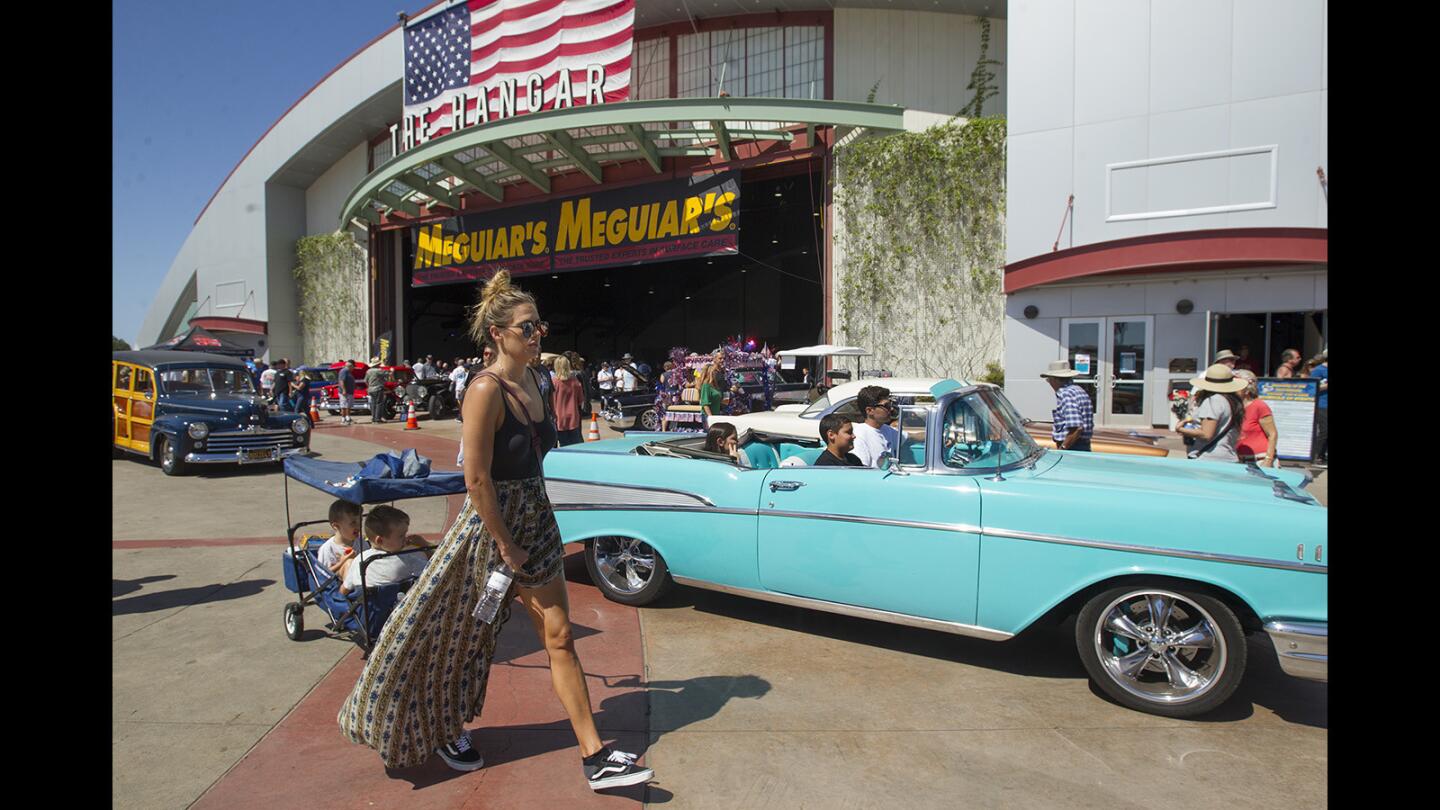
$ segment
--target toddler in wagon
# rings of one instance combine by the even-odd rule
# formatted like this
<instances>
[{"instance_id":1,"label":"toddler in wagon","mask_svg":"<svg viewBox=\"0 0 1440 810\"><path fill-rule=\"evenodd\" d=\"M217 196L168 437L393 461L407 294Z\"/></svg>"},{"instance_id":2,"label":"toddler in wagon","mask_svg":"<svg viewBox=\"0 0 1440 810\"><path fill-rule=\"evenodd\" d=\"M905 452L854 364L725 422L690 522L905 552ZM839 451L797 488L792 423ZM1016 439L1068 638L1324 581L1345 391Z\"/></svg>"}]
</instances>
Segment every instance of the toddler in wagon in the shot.
<instances>
[{"instance_id":1,"label":"toddler in wagon","mask_svg":"<svg viewBox=\"0 0 1440 810\"><path fill-rule=\"evenodd\" d=\"M368 548L364 540L360 540L362 510L360 505L337 499L330 506L328 516L333 535L319 550L317 556L320 563L326 570L343 579L356 554L362 552Z\"/></svg>"},{"instance_id":2,"label":"toddler in wagon","mask_svg":"<svg viewBox=\"0 0 1440 810\"><path fill-rule=\"evenodd\" d=\"M426 553L382 557L366 567L364 577L366 587L400 582L422 574L434 546L418 534L408 534L410 519L406 513L394 507L383 505L373 508L364 521L365 533L372 547L364 551L345 569L340 590L343 595L359 589L361 584L360 561L385 554L393 554L408 548L426 548Z\"/></svg>"}]
</instances>

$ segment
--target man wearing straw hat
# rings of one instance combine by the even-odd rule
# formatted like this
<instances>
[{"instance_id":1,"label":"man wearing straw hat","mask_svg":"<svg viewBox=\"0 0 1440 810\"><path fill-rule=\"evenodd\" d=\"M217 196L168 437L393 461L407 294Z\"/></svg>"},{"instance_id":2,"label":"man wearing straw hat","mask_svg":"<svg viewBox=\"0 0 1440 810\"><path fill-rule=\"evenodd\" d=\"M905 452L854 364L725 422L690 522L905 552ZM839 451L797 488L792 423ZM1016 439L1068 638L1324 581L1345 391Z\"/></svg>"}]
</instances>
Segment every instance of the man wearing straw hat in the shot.
<instances>
[{"instance_id":1,"label":"man wearing straw hat","mask_svg":"<svg viewBox=\"0 0 1440 810\"><path fill-rule=\"evenodd\" d=\"M1218 364L1222 364L1229 368L1233 371L1236 367L1239 358L1229 349L1221 349L1214 357L1213 363Z\"/></svg>"},{"instance_id":2,"label":"man wearing straw hat","mask_svg":"<svg viewBox=\"0 0 1440 810\"><path fill-rule=\"evenodd\" d=\"M388 373L380 367L380 356L371 356L364 378L370 403L371 423L381 423L386 421L383 416L383 405L386 393L384 385L388 378Z\"/></svg>"},{"instance_id":3,"label":"man wearing straw hat","mask_svg":"<svg viewBox=\"0 0 1440 810\"><path fill-rule=\"evenodd\" d=\"M1072 380L1080 373L1070 368L1068 361L1058 360L1050 363L1048 369L1040 375L1047 380L1056 394L1057 404L1052 413L1052 437L1060 450L1090 451L1094 426L1093 405L1087 393Z\"/></svg>"},{"instance_id":4,"label":"man wearing straw hat","mask_svg":"<svg viewBox=\"0 0 1440 810\"><path fill-rule=\"evenodd\" d=\"M1194 448L1187 454L1189 458L1226 462L1238 462L1236 449L1243 419L1244 405L1237 393L1248 386L1247 380L1236 377L1227 365L1217 362L1209 367L1204 374L1189 381L1195 392L1193 417L1201 422L1197 429L1180 425L1175 428L1176 432L1195 440Z\"/></svg>"}]
</instances>

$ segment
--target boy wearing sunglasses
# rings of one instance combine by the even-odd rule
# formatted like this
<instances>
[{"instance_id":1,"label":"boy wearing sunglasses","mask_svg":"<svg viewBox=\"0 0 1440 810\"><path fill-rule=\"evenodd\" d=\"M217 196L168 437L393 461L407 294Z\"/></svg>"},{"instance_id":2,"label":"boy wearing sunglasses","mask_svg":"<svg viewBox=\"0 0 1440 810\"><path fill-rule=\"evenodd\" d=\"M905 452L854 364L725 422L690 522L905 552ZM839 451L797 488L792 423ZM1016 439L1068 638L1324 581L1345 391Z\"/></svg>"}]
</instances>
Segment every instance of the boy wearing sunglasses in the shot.
<instances>
[{"instance_id":1,"label":"boy wearing sunglasses","mask_svg":"<svg viewBox=\"0 0 1440 810\"><path fill-rule=\"evenodd\" d=\"M853 424L854 440L853 454L867 467L879 467L882 460L900 445L899 431L889 425L898 414L898 408L894 403L888 389L880 386L867 386L858 391L857 402L865 418L863 422Z\"/></svg>"}]
</instances>

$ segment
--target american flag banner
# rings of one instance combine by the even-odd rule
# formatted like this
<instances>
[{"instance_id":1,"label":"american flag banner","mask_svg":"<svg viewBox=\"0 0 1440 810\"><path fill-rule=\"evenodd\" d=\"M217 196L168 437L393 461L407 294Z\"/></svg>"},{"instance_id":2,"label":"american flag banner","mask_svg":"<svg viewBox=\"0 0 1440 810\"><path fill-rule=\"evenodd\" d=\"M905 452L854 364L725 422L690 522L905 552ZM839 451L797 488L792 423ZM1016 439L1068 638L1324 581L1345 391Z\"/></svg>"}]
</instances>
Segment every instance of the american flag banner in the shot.
<instances>
[{"instance_id":1,"label":"american flag banner","mask_svg":"<svg viewBox=\"0 0 1440 810\"><path fill-rule=\"evenodd\" d=\"M458 129L524 113L628 99L634 28L634 0L467 0L407 25L404 34L404 149Z\"/></svg>"}]
</instances>

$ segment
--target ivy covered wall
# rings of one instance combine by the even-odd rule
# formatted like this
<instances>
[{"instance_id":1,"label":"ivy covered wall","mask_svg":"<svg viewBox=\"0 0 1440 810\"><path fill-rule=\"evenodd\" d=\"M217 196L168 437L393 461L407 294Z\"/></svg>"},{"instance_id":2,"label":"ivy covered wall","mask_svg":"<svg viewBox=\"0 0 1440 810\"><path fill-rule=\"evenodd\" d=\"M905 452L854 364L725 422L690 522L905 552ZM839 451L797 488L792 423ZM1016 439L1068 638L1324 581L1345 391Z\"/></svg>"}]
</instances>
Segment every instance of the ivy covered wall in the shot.
<instances>
[{"instance_id":1,"label":"ivy covered wall","mask_svg":"<svg viewBox=\"0 0 1440 810\"><path fill-rule=\"evenodd\" d=\"M368 318L367 261L366 252L347 231L330 234L303 237L297 241L295 274L298 298L304 362L308 364L327 363L345 359L368 360Z\"/></svg>"},{"instance_id":2,"label":"ivy covered wall","mask_svg":"<svg viewBox=\"0 0 1440 810\"><path fill-rule=\"evenodd\" d=\"M860 141L836 149L833 228L833 343L860 345L875 354L861 362L864 368L886 368L897 376L993 378L1003 360L1005 164L1006 123L1002 117L955 120L925 130Z\"/></svg>"}]
</instances>

